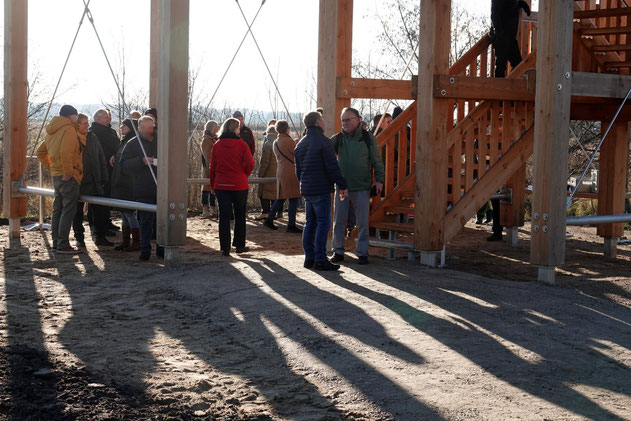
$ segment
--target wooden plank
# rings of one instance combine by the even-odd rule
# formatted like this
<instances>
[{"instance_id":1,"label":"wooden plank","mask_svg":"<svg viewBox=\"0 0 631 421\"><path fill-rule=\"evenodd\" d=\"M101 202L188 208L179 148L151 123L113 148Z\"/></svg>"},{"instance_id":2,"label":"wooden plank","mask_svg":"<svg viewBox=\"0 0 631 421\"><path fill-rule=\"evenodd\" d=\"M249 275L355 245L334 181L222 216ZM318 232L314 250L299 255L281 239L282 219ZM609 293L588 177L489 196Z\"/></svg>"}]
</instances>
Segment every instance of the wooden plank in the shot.
<instances>
[{"instance_id":1,"label":"wooden plank","mask_svg":"<svg viewBox=\"0 0 631 421\"><path fill-rule=\"evenodd\" d=\"M488 201L493 194L499 189L506 179L516 172L532 154L534 129L531 127L520 139L515 145L506 152L495 166L491 167L484 177L477 182L454 207L450 209L446 216L445 223L445 242L449 241L458 234L462 228L484 203Z\"/></svg>"},{"instance_id":2,"label":"wooden plank","mask_svg":"<svg viewBox=\"0 0 631 421\"><path fill-rule=\"evenodd\" d=\"M416 166L416 183L414 241L415 249L427 251L441 251L444 244L444 221L447 202L447 185L446 181L447 169L446 159L448 148L445 141L449 113L452 102L441 98L434 98L432 92L433 74L446 74L449 70L449 59L451 28L451 0L428 0L421 3L420 36L420 50L426 52L419 57L418 109L417 120L425 122L417 128L416 149L416 157L423 157L423 162Z\"/></svg>"},{"instance_id":3,"label":"wooden plank","mask_svg":"<svg viewBox=\"0 0 631 421\"><path fill-rule=\"evenodd\" d=\"M467 133L465 140L465 159L464 163L465 169L465 192L471 189L473 185L474 181L473 173L474 171L474 160L473 156L474 140L474 129L470 129ZM460 187L458 184L458 189Z\"/></svg>"},{"instance_id":4,"label":"wooden plank","mask_svg":"<svg viewBox=\"0 0 631 421\"><path fill-rule=\"evenodd\" d=\"M452 202L457 202L460 198L462 191L461 184L462 186L462 169L463 141L456 141L453 147L452 180L453 178L452 189L453 198Z\"/></svg>"},{"instance_id":5,"label":"wooden plank","mask_svg":"<svg viewBox=\"0 0 631 421\"><path fill-rule=\"evenodd\" d=\"M580 30L580 34L588 36L604 35L615 34L631 34L631 26L622 26L620 27L615 27L593 28L585 28Z\"/></svg>"},{"instance_id":6,"label":"wooden plank","mask_svg":"<svg viewBox=\"0 0 631 421\"><path fill-rule=\"evenodd\" d=\"M394 177L395 173L394 166L394 149L395 141L394 137L387 142L385 146L386 150L385 157L385 184L386 194L394 190Z\"/></svg>"},{"instance_id":7,"label":"wooden plank","mask_svg":"<svg viewBox=\"0 0 631 421\"><path fill-rule=\"evenodd\" d=\"M343 77L336 78L336 94L338 98L362 98L411 100L416 98L413 95L412 80L376 79L370 79Z\"/></svg>"},{"instance_id":8,"label":"wooden plank","mask_svg":"<svg viewBox=\"0 0 631 421\"><path fill-rule=\"evenodd\" d=\"M507 100L534 101L535 97L535 87L533 83L524 78L488 78L472 76L452 76L451 75L434 75L434 87L433 91L434 97L441 98L450 98L468 100Z\"/></svg>"},{"instance_id":9,"label":"wooden plank","mask_svg":"<svg viewBox=\"0 0 631 421\"><path fill-rule=\"evenodd\" d=\"M339 115L335 115L336 111L335 95L336 91L336 60L337 38L337 4L336 0L320 0L319 17L318 69L317 92L317 105L323 108L325 119L325 133L330 136L334 133L336 122L339 118Z\"/></svg>"},{"instance_id":10,"label":"wooden plank","mask_svg":"<svg viewBox=\"0 0 631 421\"><path fill-rule=\"evenodd\" d=\"M489 36L485 35L473 46L457 61L453 64L449 70L449 75L459 75L465 71L466 67L470 65L477 57L485 51L488 51L488 49L491 44L491 40Z\"/></svg>"},{"instance_id":11,"label":"wooden plank","mask_svg":"<svg viewBox=\"0 0 631 421\"><path fill-rule=\"evenodd\" d=\"M628 44L612 44L608 45L605 45L595 46L591 49L595 52L608 52L623 51L627 51L631 49Z\"/></svg>"},{"instance_id":12,"label":"wooden plank","mask_svg":"<svg viewBox=\"0 0 631 421\"><path fill-rule=\"evenodd\" d=\"M376 138L378 146L382 146L389 138L394 136L400 128L398 123L391 124L378 134ZM411 120L414 122L417 111L417 103L418 102L414 101L397 117L396 121L407 122Z\"/></svg>"},{"instance_id":13,"label":"wooden plank","mask_svg":"<svg viewBox=\"0 0 631 421\"><path fill-rule=\"evenodd\" d=\"M599 73L578 72L574 72L572 76L572 96L596 97L605 98L624 98L631 87L631 76L627 75L619 75Z\"/></svg>"},{"instance_id":14,"label":"wooden plank","mask_svg":"<svg viewBox=\"0 0 631 421\"><path fill-rule=\"evenodd\" d=\"M572 21L574 2L570 0L558 0L553 2L541 2L539 13L539 33L535 114L535 165L533 215L538 215L539 219L534 218L531 245L531 263L539 266L550 267L562 265L565 260L566 209L567 169L568 156L567 137L569 130L570 106L572 87L572 78L566 78L566 74L571 71L573 30Z\"/></svg>"},{"instance_id":15,"label":"wooden plank","mask_svg":"<svg viewBox=\"0 0 631 421\"><path fill-rule=\"evenodd\" d=\"M160 54L158 62L158 94L157 101L159 112L160 137L158 145L157 243L166 247L165 263L169 264L176 263L170 259L172 248L185 245L187 221L187 151L188 93L189 31L189 0L159 0L160 11L159 18L161 31L159 37Z\"/></svg>"},{"instance_id":16,"label":"wooden plank","mask_svg":"<svg viewBox=\"0 0 631 421\"><path fill-rule=\"evenodd\" d=\"M600 150L598 200L598 215L624 214L627 182L629 133L628 123L624 121L616 121ZM622 236L624 232L624 224L605 224L596 226L598 235L608 238ZM602 136L610 122L601 122Z\"/></svg>"},{"instance_id":17,"label":"wooden plank","mask_svg":"<svg viewBox=\"0 0 631 421\"><path fill-rule=\"evenodd\" d=\"M159 22L159 0L151 0L150 13L150 63L149 67L150 71L149 78L149 107L157 108L158 88L158 70L159 48L159 35L160 31Z\"/></svg>"},{"instance_id":18,"label":"wooden plank","mask_svg":"<svg viewBox=\"0 0 631 421\"><path fill-rule=\"evenodd\" d=\"M19 218L26 217L26 197L17 197L12 194L12 182L19 180L27 166L27 91L28 81L27 77L28 13L28 2L24 0L5 0L4 5L4 128L3 155L3 212L5 217L12 220L14 229L9 237L19 239Z\"/></svg>"},{"instance_id":19,"label":"wooden plank","mask_svg":"<svg viewBox=\"0 0 631 421\"><path fill-rule=\"evenodd\" d=\"M353 0L337 0L337 29L336 66L336 77L341 78L350 78L352 69L352 45L353 23ZM334 132L331 134L341 131L341 112L343 108L349 107L351 103L350 98L340 98L336 97L335 104L335 112L333 118L335 119Z\"/></svg>"},{"instance_id":20,"label":"wooden plank","mask_svg":"<svg viewBox=\"0 0 631 421\"><path fill-rule=\"evenodd\" d=\"M500 128L501 130L501 122L499 114L500 110L499 102L493 100L491 108L491 132L489 148L490 153L489 154L489 165L492 166L494 165L498 157L499 151L499 145L501 137Z\"/></svg>"},{"instance_id":21,"label":"wooden plank","mask_svg":"<svg viewBox=\"0 0 631 421\"><path fill-rule=\"evenodd\" d=\"M631 7L618 7L616 8L607 8L591 10L575 11L573 14L574 19L584 19L603 18L607 18L631 14ZM541 16L541 11L538 12ZM542 20L540 16L540 21Z\"/></svg>"},{"instance_id":22,"label":"wooden plank","mask_svg":"<svg viewBox=\"0 0 631 421\"><path fill-rule=\"evenodd\" d=\"M399 132L397 139L397 150L398 154L397 156L398 160L397 165L397 185L401 183L407 174L406 173L406 167L408 155L408 128L406 124Z\"/></svg>"},{"instance_id":23,"label":"wooden plank","mask_svg":"<svg viewBox=\"0 0 631 421\"><path fill-rule=\"evenodd\" d=\"M524 207L526 195L525 189L526 181L526 165L525 163L506 181L505 187L512 190L512 199L511 203L506 203L502 202L500 209L500 223L505 227L519 227L524 225Z\"/></svg>"}]
</instances>

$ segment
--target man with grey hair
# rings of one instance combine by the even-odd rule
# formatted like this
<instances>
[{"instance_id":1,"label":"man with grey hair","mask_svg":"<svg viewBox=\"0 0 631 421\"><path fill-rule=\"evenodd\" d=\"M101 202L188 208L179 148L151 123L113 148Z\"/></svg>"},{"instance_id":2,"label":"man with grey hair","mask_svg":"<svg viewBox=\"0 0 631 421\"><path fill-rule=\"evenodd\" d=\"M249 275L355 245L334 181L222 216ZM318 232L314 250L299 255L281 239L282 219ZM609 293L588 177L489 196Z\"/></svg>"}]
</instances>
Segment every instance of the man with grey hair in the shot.
<instances>
[{"instance_id":1,"label":"man with grey hair","mask_svg":"<svg viewBox=\"0 0 631 421\"><path fill-rule=\"evenodd\" d=\"M363 130L360 124L362 120L358 110L349 107L342 110L341 118L342 126L342 131L331 138L332 145L337 155L338 162L345 179L347 180L350 200L343 201L336 194L335 203L333 237L333 248L334 254L331 259L332 263L344 261L346 224L351 203L355 211L356 221L358 232L358 239L356 253L360 264L368 264L369 232L369 221L371 189L375 196L380 196L383 188L384 178L384 167L375 137L370 132ZM372 184L373 171L375 180Z\"/></svg>"},{"instance_id":2,"label":"man with grey hair","mask_svg":"<svg viewBox=\"0 0 631 421\"><path fill-rule=\"evenodd\" d=\"M334 183L338 185L340 200L344 200L348 194L346 181L339 168L331 142L323 133L325 123L322 115L316 111L305 114L303 121L307 129L307 133L300 141L296 147L294 153L296 175L300 183L300 192L305 198L305 205L306 221L303 231L303 247L305 254L304 267L322 271L334 271L339 269L339 265L332 264L326 257L326 245L328 234L331 224L331 194L334 190Z\"/></svg>"}]
</instances>

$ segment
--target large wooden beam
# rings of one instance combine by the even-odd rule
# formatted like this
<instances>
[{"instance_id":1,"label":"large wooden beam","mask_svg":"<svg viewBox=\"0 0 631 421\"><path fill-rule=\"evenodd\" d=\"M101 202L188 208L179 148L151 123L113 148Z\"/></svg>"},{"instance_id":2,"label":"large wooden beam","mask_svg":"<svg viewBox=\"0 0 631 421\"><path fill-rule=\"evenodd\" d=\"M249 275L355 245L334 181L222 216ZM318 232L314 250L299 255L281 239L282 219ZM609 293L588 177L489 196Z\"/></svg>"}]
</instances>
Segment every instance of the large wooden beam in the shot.
<instances>
[{"instance_id":1,"label":"large wooden beam","mask_svg":"<svg viewBox=\"0 0 631 421\"><path fill-rule=\"evenodd\" d=\"M598 215L624 214L627 182L629 133L628 121L616 121L612 127L600 150L598 185ZM606 224L597 226L597 234L606 238L615 238L623 236L623 224ZM601 126L603 134L610 122L602 122Z\"/></svg>"},{"instance_id":2,"label":"large wooden beam","mask_svg":"<svg viewBox=\"0 0 631 421\"><path fill-rule=\"evenodd\" d=\"M607 98L624 98L631 87L631 76L627 75L617 75L600 73L574 72L572 78L572 96L594 97Z\"/></svg>"},{"instance_id":3,"label":"large wooden beam","mask_svg":"<svg viewBox=\"0 0 631 421\"><path fill-rule=\"evenodd\" d=\"M421 3L420 38L419 72L417 106L417 121L423 123L418 125L416 143L416 180L414 248L421 251L422 263L436 266L439 253L444 245L444 222L447 203L447 151L445 139L447 132L447 124L452 104L450 100L433 97L433 84L434 74L447 74L449 70L449 59L451 28L450 14L451 10L451 0L426 0Z\"/></svg>"},{"instance_id":4,"label":"large wooden beam","mask_svg":"<svg viewBox=\"0 0 631 421\"><path fill-rule=\"evenodd\" d=\"M494 78L444 75L434 75L434 82L433 93L435 98L447 98L467 100L501 100L534 101L535 97L535 81L524 78ZM533 78L536 72L531 72Z\"/></svg>"},{"instance_id":5,"label":"large wooden beam","mask_svg":"<svg viewBox=\"0 0 631 421\"><path fill-rule=\"evenodd\" d=\"M416 99L417 94L416 89L417 82L416 78L409 80L379 79L351 78L337 78L337 83L336 96L339 98L346 98L350 99L355 98L393 99L409 100Z\"/></svg>"},{"instance_id":6,"label":"large wooden beam","mask_svg":"<svg viewBox=\"0 0 631 421\"><path fill-rule=\"evenodd\" d=\"M352 71L352 43L353 21L353 0L337 0L337 35L336 58L336 77L341 78L350 78ZM335 120L334 129L334 133L341 131L341 122L340 117L342 109L350 106L351 102L349 98L336 98L335 105L335 112L333 117Z\"/></svg>"},{"instance_id":7,"label":"large wooden beam","mask_svg":"<svg viewBox=\"0 0 631 421\"><path fill-rule=\"evenodd\" d=\"M5 0L4 5L4 127L3 154L3 214L10 222L9 244L11 248L20 246L20 218L26 217L26 197L19 197L12 192L12 183L20 179L26 169L27 139L27 88L28 84L27 69L28 0Z\"/></svg>"},{"instance_id":8,"label":"large wooden beam","mask_svg":"<svg viewBox=\"0 0 631 421\"><path fill-rule=\"evenodd\" d=\"M159 0L151 0L150 9L150 57L149 92L149 107L157 108L158 88L158 70L159 48L159 36L160 32L159 21Z\"/></svg>"},{"instance_id":9,"label":"large wooden beam","mask_svg":"<svg viewBox=\"0 0 631 421\"><path fill-rule=\"evenodd\" d=\"M565 259L566 211L567 168L568 156L567 134L569 130L571 94L572 90L571 75L573 28L572 21L574 6L574 0L557 0L540 3L537 62L537 85L536 89L534 151L535 157L534 194L531 249L531 263L539 267L539 280L553 283L555 267L563 264Z\"/></svg>"},{"instance_id":10,"label":"large wooden beam","mask_svg":"<svg viewBox=\"0 0 631 421\"><path fill-rule=\"evenodd\" d=\"M187 141L189 38L189 0L159 0L159 24L162 29L159 36L158 85L158 95L157 100L160 132L158 142L158 187L157 242L165 247L165 263L169 265L177 263L178 246L185 246L187 221Z\"/></svg>"},{"instance_id":11,"label":"large wooden beam","mask_svg":"<svg viewBox=\"0 0 631 421\"><path fill-rule=\"evenodd\" d=\"M317 106L323 108L326 123L325 132L328 136L334 135L335 122L340 117L335 115L336 97L336 61L337 39L337 0L320 0L319 9L319 33L318 56L317 97Z\"/></svg>"}]
</instances>

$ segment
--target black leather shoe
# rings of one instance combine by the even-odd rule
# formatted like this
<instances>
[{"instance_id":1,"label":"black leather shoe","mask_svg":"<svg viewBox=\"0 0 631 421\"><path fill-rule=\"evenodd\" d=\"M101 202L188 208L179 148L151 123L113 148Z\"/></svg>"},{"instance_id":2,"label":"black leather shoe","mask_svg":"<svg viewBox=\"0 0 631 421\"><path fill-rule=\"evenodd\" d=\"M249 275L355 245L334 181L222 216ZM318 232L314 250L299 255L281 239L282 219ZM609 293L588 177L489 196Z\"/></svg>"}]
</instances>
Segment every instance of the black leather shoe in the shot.
<instances>
[{"instance_id":1,"label":"black leather shoe","mask_svg":"<svg viewBox=\"0 0 631 421\"><path fill-rule=\"evenodd\" d=\"M269 219L265 219L263 223L263 225L269 229L274 230L278 230L278 228L273 222L268 220Z\"/></svg>"},{"instance_id":2,"label":"black leather shoe","mask_svg":"<svg viewBox=\"0 0 631 421\"><path fill-rule=\"evenodd\" d=\"M95 241L95 244L98 246L114 246L115 244L107 239L106 237L97 237Z\"/></svg>"},{"instance_id":3,"label":"black leather shoe","mask_svg":"<svg viewBox=\"0 0 631 421\"><path fill-rule=\"evenodd\" d=\"M501 241L503 238L502 234L497 233L493 233L492 235L487 238L487 241Z\"/></svg>"},{"instance_id":4,"label":"black leather shoe","mask_svg":"<svg viewBox=\"0 0 631 421\"><path fill-rule=\"evenodd\" d=\"M314 264L314 269L317 271L335 271L339 270L340 266L332 263L328 260L324 260L326 261L316 262Z\"/></svg>"},{"instance_id":5,"label":"black leather shoe","mask_svg":"<svg viewBox=\"0 0 631 421\"><path fill-rule=\"evenodd\" d=\"M250 250L249 247L245 246L241 247L239 247L236 249L236 253L239 254L248 252Z\"/></svg>"},{"instance_id":6,"label":"black leather shoe","mask_svg":"<svg viewBox=\"0 0 631 421\"><path fill-rule=\"evenodd\" d=\"M345 255L336 253L331 257L330 262L335 263L339 262L344 261L344 256Z\"/></svg>"},{"instance_id":7,"label":"black leather shoe","mask_svg":"<svg viewBox=\"0 0 631 421\"><path fill-rule=\"evenodd\" d=\"M86 247L85 242L83 240L79 240L77 241L76 242L76 247L79 248L83 248L85 249Z\"/></svg>"},{"instance_id":8,"label":"black leather shoe","mask_svg":"<svg viewBox=\"0 0 631 421\"><path fill-rule=\"evenodd\" d=\"M314 259L305 259L304 264L304 268L311 269L314 267Z\"/></svg>"},{"instance_id":9,"label":"black leather shoe","mask_svg":"<svg viewBox=\"0 0 631 421\"><path fill-rule=\"evenodd\" d=\"M149 260L151 255L151 251L141 251L141 252L139 256L139 260L143 261L147 261Z\"/></svg>"},{"instance_id":10,"label":"black leather shoe","mask_svg":"<svg viewBox=\"0 0 631 421\"><path fill-rule=\"evenodd\" d=\"M358 259L358 264L362 265L366 265L370 262L368 262L368 257L366 256L359 256Z\"/></svg>"},{"instance_id":11,"label":"black leather shoe","mask_svg":"<svg viewBox=\"0 0 631 421\"><path fill-rule=\"evenodd\" d=\"M228 250L222 250L221 252L222 256L230 256L230 251Z\"/></svg>"},{"instance_id":12,"label":"black leather shoe","mask_svg":"<svg viewBox=\"0 0 631 421\"><path fill-rule=\"evenodd\" d=\"M287 227L286 231L289 233L302 233L303 231L297 227L295 226L290 226L292 227Z\"/></svg>"}]
</instances>

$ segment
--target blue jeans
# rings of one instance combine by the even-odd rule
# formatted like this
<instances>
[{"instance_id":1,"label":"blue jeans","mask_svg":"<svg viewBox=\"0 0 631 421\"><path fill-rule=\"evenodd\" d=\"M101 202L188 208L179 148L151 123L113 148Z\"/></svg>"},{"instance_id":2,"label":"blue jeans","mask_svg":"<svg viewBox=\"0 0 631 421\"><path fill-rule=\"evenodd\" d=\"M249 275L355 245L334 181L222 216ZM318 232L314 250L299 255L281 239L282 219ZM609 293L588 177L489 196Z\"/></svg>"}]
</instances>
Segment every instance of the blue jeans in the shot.
<instances>
[{"instance_id":1,"label":"blue jeans","mask_svg":"<svg viewBox=\"0 0 631 421\"><path fill-rule=\"evenodd\" d=\"M296 216L298 205L300 202L301 198L289 198L288 219L288 227L296 227ZM272 222L276 219L277 213L282 212L285 201L285 199L278 199L274 201L268 216L267 220Z\"/></svg>"},{"instance_id":2,"label":"blue jeans","mask_svg":"<svg viewBox=\"0 0 631 421\"><path fill-rule=\"evenodd\" d=\"M122 219L122 226L124 227L128 227L131 229L139 228L139 224L138 220L136 216L136 212L131 210L124 210L126 211L121 211Z\"/></svg>"},{"instance_id":3,"label":"blue jeans","mask_svg":"<svg viewBox=\"0 0 631 421\"><path fill-rule=\"evenodd\" d=\"M333 245L333 251L337 254L343 255L345 251L345 230L347 221L351 208L354 208L355 217L358 229L358 240L356 250L356 255L360 257L368 255L369 241L369 224L370 202L370 190L360 191L350 191L348 198L342 201L339 196L339 190L336 190L335 201L333 236L332 247Z\"/></svg>"},{"instance_id":4,"label":"blue jeans","mask_svg":"<svg viewBox=\"0 0 631 421\"><path fill-rule=\"evenodd\" d=\"M154 217L155 219L155 213L151 212L137 210L141 235L141 252L147 251L151 253L151 243L153 227Z\"/></svg>"},{"instance_id":5,"label":"blue jeans","mask_svg":"<svg viewBox=\"0 0 631 421\"><path fill-rule=\"evenodd\" d=\"M305 201L306 221L303 232L303 247L305 254L305 259L313 259L317 262L321 262L327 260L326 251L326 246L328 234L331 224L331 199L330 194L316 196L309 196L305 197Z\"/></svg>"}]
</instances>

